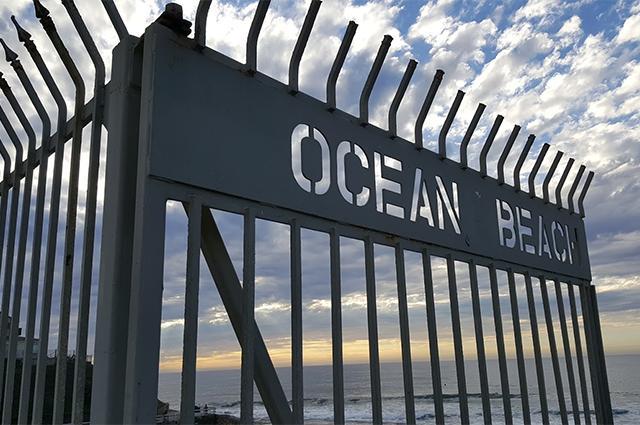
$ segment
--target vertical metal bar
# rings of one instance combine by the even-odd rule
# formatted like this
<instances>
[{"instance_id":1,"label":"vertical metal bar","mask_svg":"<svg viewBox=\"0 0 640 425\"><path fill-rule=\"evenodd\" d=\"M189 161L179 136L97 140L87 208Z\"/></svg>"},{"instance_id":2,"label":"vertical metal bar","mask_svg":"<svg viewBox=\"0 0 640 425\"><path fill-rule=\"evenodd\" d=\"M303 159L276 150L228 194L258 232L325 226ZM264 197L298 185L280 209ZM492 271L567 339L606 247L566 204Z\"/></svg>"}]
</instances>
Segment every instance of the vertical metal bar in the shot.
<instances>
[{"instance_id":1,"label":"vertical metal bar","mask_svg":"<svg viewBox=\"0 0 640 425\"><path fill-rule=\"evenodd\" d=\"M188 223L187 256L185 290L182 377L181 388L180 424L194 424L194 414L196 382L197 342L200 269L201 224L202 218L202 204L195 198L191 198L188 207Z\"/></svg>"},{"instance_id":2,"label":"vertical metal bar","mask_svg":"<svg viewBox=\"0 0 640 425\"><path fill-rule=\"evenodd\" d=\"M585 165L580 165L579 169L575 177L574 176L574 181L572 185L568 194L568 208L571 213L575 212L574 198L580 181L586 169Z\"/></svg>"},{"instance_id":3,"label":"vertical metal bar","mask_svg":"<svg viewBox=\"0 0 640 425\"><path fill-rule=\"evenodd\" d=\"M2 271L4 255L5 235L7 215L8 206L9 190L10 186L9 182L11 173L12 163L11 158L5 147L3 142L0 139L0 155L3 161L3 176L0 200L0 272Z\"/></svg>"},{"instance_id":4,"label":"vertical metal bar","mask_svg":"<svg viewBox=\"0 0 640 425\"><path fill-rule=\"evenodd\" d=\"M388 126L389 136L394 139L397 135L397 114L401 103L417 66L417 61L413 59L410 59L391 104L388 115Z\"/></svg>"},{"instance_id":5,"label":"vertical metal bar","mask_svg":"<svg viewBox=\"0 0 640 425\"><path fill-rule=\"evenodd\" d=\"M104 7L115 29L120 40L122 40L129 35L128 31L120 15L116 6L112 0L102 0L103 7Z\"/></svg>"},{"instance_id":6,"label":"vertical metal bar","mask_svg":"<svg viewBox=\"0 0 640 425\"><path fill-rule=\"evenodd\" d=\"M422 252L423 269L425 292L426 310L429 342L430 360L435 416L436 423L440 424L444 423L444 409L441 377L436 318L432 271L431 266L431 259L428 251L425 247Z\"/></svg>"},{"instance_id":7,"label":"vertical metal bar","mask_svg":"<svg viewBox=\"0 0 640 425\"><path fill-rule=\"evenodd\" d=\"M91 59L95 69L94 94L94 106L91 129L85 210L81 275L77 329L72 418L77 425L85 421L84 417L87 343L89 323L89 314L92 280L96 217L102 126L104 120L105 78L105 66L98 50L73 0L64 0L63 3Z\"/></svg>"},{"instance_id":8,"label":"vertical metal bar","mask_svg":"<svg viewBox=\"0 0 640 425\"><path fill-rule=\"evenodd\" d=\"M257 48L258 38L270 4L270 0L259 0L255 14L248 35L246 47L246 64L247 70L251 75L257 71Z\"/></svg>"},{"instance_id":9,"label":"vertical metal bar","mask_svg":"<svg viewBox=\"0 0 640 425\"><path fill-rule=\"evenodd\" d=\"M443 126L439 135L439 157L441 160L446 158L446 139L449 131L465 94L463 91L459 90L458 91L451 107L448 113Z\"/></svg>"},{"instance_id":10,"label":"vertical metal bar","mask_svg":"<svg viewBox=\"0 0 640 425\"><path fill-rule=\"evenodd\" d=\"M194 38L198 44L198 45L202 47L206 46L206 30L208 15L212 0L199 0L199 1L196 13L195 24L195 29Z\"/></svg>"},{"instance_id":11,"label":"vertical metal bar","mask_svg":"<svg viewBox=\"0 0 640 425\"><path fill-rule=\"evenodd\" d=\"M415 424L416 422L413 377L410 338L406 281L404 258L404 251L398 243L395 247L395 255L397 286L400 331L402 358L405 411L405 422L408 424Z\"/></svg>"},{"instance_id":12,"label":"vertical metal bar","mask_svg":"<svg viewBox=\"0 0 640 425\"><path fill-rule=\"evenodd\" d=\"M290 233L291 265L291 333L292 355L291 359L292 375L292 417L293 423L298 424L304 423L304 397L303 374L303 342L302 311L302 276L301 253L301 232L299 224L295 219L291 222Z\"/></svg>"},{"instance_id":13,"label":"vertical metal bar","mask_svg":"<svg viewBox=\"0 0 640 425\"><path fill-rule=\"evenodd\" d=\"M578 200L578 204L579 212L581 217L585 217L584 205L584 201L589 188L594 176L594 172L590 171L588 174L584 185Z\"/></svg>"},{"instance_id":14,"label":"vertical metal bar","mask_svg":"<svg viewBox=\"0 0 640 425\"><path fill-rule=\"evenodd\" d=\"M563 345L565 362L569 384L570 397L572 405L572 410L575 424L580 424L580 407L578 402L576 385L573 367L569 338L566 321L566 317L564 307L564 302L560 282L556 279L554 280L561 332L563 341Z\"/></svg>"},{"instance_id":15,"label":"vertical metal bar","mask_svg":"<svg viewBox=\"0 0 640 425\"><path fill-rule=\"evenodd\" d=\"M492 263L489 267L490 282L496 339L498 359L500 374L501 386L504 414L506 423L510 423L513 421L512 414L512 408L510 398L510 394L508 374L502 322L502 316L499 295L496 270L495 265Z\"/></svg>"},{"instance_id":16,"label":"vertical metal bar","mask_svg":"<svg viewBox=\"0 0 640 425\"><path fill-rule=\"evenodd\" d=\"M343 349L342 342L342 323L341 304L340 239L336 229L332 227L330 235L331 290L331 314L332 336L333 389L334 423L341 424L345 422L344 399Z\"/></svg>"},{"instance_id":17,"label":"vertical metal bar","mask_svg":"<svg viewBox=\"0 0 640 425\"><path fill-rule=\"evenodd\" d=\"M516 353L520 388L520 396L522 405L523 419L524 424L531 424L531 419L526 372L525 362L523 350L518 301L516 292L514 272L508 268L508 280L514 335Z\"/></svg>"},{"instance_id":18,"label":"vertical metal bar","mask_svg":"<svg viewBox=\"0 0 640 425\"><path fill-rule=\"evenodd\" d=\"M15 259L14 255L16 246L17 223L20 199L21 181L19 177L23 166L23 148L5 113L0 106L0 120L14 147L15 151L15 168L13 178L13 186L11 198L11 209L9 223L9 229L7 243L7 250L5 254L5 260L2 305L2 313L0 321L0 341L8 341L9 337L7 332L10 328L9 321L9 316L10 300ZM5 365L8 344L5 342L0 345L0 365ZM7 376L5 366L1 368L0 383L4 382L5 378L9 380ZM12 318L13 323L20 318ZM4 385L0 385L0 389L4 389Z\"/></svg>"},{"instance_id":19,"label":"vertical metal bar","mask_svg":"<svg viewBox=\"0 0 640 425\"><path fill-rule=\"evenodd\" d=\"M438 89L444 76L444 71L440 69L437 69L429 89L416 120L414 132L414 142L418 148L424 148L423 135L423 126Z\"/></svg>"},{"instance_id":20,"label":"vertical metal bar","mask_svg":"<svg viewBox=\"0 0 640 425\"><path fill-rule=\"evenodd\" d=\"M359 122L363 125L368 123L369 117L369 99L376 81L378 77L386 56L389 50L393 38L389 35L385 35L373 63L366 80L361 93L359 103Z\"/></svg>"},{"instance_id":21,"label":"vertical metal bar","mask_svg":"<svg viewBox=\"0 0 640 425\"><path fill-rule=\"evenodd\" d=\"M519 125L515 125L506 143L497 163L498 181L499 184L505 184L505 172L504 167L507 159L521 128Z\"/></svg>"},{"instance_id":22,"label":"vertical metal bar","mask_svg":"<svg viewBox=\"0 0 640 425\"><path fill-rule=\"evenodd\" d=\"M521 191L521 175L520 175L522 167L531 148L533 144L535 139L535 135L530 134L527 139L514 168L513 174L514 182L514 186L517 191Z\"/></svg>"},{"instance_id":23,"label":"vertical metal bar","mask_svg":"<svg viewBox=\"0 0 640 425\"><path fill-rule=\"evenodd\" d=\"M487 138L481 150L479 160L480 173L482 177L487 176L487 159L488 153L494 141L498 131L503 121L504 117L501 115L497 115L491 128Z\"/></svg>"},{"instance_id":24,"label":"vertical metal bar","mask_svg":"<svg viewBox=\"0 0 640 425\"><path fill-rule=\"evenodd\" d=\"M548 171L543 183L543 198L546 204L550 202L549 189L549 185L552 179L556 169L563 155L563 151L558 151L555 156L551 166Z\"/></svg>"},{"instance_id":25,"label":"vertical metal bar","mask_svg":"<svg viewBox=\"0 0 640 425\"><path fill-rule=\"evenodd\" d=\"M46 373L50 318L51 314L51 303L56 256L58 226L60 210L60 197L64 155L64 134L66 127L67 109L65 101L47 66L41 56L37 48L31 39L31 35L18 24L14 16L10 17L16 28L19 40L24 44L35 64L55 102L58 110L57 119L57 136L55 144L54 164L48 222L48 230L43 290L43 300L41 305L38 359L37 363L32 420L35 424L39 424L43 419L43 409Z\"/></svg>"},{"instance_id":26,"label":"vertical metal bar","mask_svg":"<svg viewBox=\"0 0 640 425\"><path fill-rule=\"evenodd\" d=\"M464 357L463 350L459 308L458 302L455 269L455 263L451 254L446 256L447 266L447 270L452 327L455 357L458 392L460 414L461 424L469 424L469 420L468 399L466 385L466 379L464 365Z\"/></svg>"},{"instance_id":27,"label":"vertical metal bar","mask_svg":"<svg viewBox=\"0 0 640 425\"><path fill-rule=\"evenodd\" d=\"M33 172L35 165L36 135L23 110L10 87L0 72L0 86L22 126L28 138L28 142L23 195L21 206L21 213L14 285L12 311L11 309L12 319L8 339L9 347L6 365L6 374L3 410L3 422L7 423L12 421L17 347L19 335L19 322L20 322L26 253L31 207Z\"/></svg>"},{"instance_id":28,"label":"vertical metal bar","mask_svg":"<svg viewBox=\"0 0 640 425\"><path fill-rule=\"evenodd\" d=\"M592 321L592 314L586 287L580 286L581 309L583 318L583 322L587 349L587 358L589 365L590 376L595 415L597 424L605 423L602 416L603 411L600 393L600 376L598 372L599 367L596 350L594 346L594 335Z\"/></svg>"},{"instance_id":29,"label":"vertical metal bar","mask_svg":"<svg viewBox=\"0 0 640 425\"><path fill-rule=\"evenodd\" d=\"M579 375L581 387L581 392L583 404L583 409L585 417L585 422L587 425L591 425L591 419L587 386L586 381L585 369L582 348L582 344L580 332L580 326L578 320L577 310L573 285L569 284L569 296L572 322L575 344Z\"/></svg>"},{"instance_id":30,"label":"vertical metal bar","mask_svg":"<svg viewBox=\"0 0 640 425\"><path fill-rule=\"evenodd\" d=\"M301 60L309 38L321 4L321 0L312 0L310 5L298 38L296 42L290 62L289 69L289 92L293 94L297 93L299 90L299 69Z\"/></svg>"},{"instance_id":31,"label":"vertical metal bar","mask_svg":"<svg viewBox=\"0 0 640 425\"><path fill-rule=\"evenodd\" d=\"M550 147L549 143L545 143L542 147L532 169L528 178L529 195L531 199L536 196L535 183L535 179L537 174Z\"/></svg>"},{"instance_id":32,"label":"vertical metal bar","mask_svg":"<svg viewBox=\"0 0 640 425\"><path fill-rule=\"evenodd\" d=\"M68 344L74 258L77 216L80 159L82 144L82 120L76 118L73 133L67 203L67 210L64 255L62 286L60 305L58 340L54 402L53 424L63 423L64 414L66 375ZM52 43L75 86L75 116L80 117L84 106L85 96L85 87L83 79L70 54L59 35L47 9L38 0L34 0L36 15Z\"/></svg>"},{"instance_id":33,"label":"vertical metal bar","mask_svg":"<svg viewBox=\"0 0 640 425\"><path fill-rule=\"evenodd\" d=\"M595 368L590 370L597 375L598 383L596 390L598 392L599 404L597 404L596 412L600 411L601 420L597 423L613 423L613 418L607 372L602 339L595 286L591 285L589 286L584 286L585 301L589 304L587 322L591 328L590 336L595 364Z\"/></svg>"},{"instance_id":34,"label":"vertical metal bar","mask_svg":"<svg viewBox=\"0 0 640 425\"><path fill-rule=\"evenodd\" d=\"M574 158L570 158L567 163L563 172L556 188L555 194L556 198L555 200L557 205L559 209L562 208L563 203L562 202L562 190L567 178L572 166L574 162Z\"/></svg>"},{"instance_id":35,"label":"vertical metal bar","mask_svg":"<svg viewBox=\"0 0 640 425\"><path fill-rule=\"evenodd\" d=\"M472 136L486 107L483 103L479 103L477 108L471 121L464 136L460 146L460 163L462 168L465 169L468 167L468 157L467 153L469 144Z\"/></svg>"},{"instance_id":36,"label":"vertical metal bar","mask_svg":"<svg viewBox=\"0 0 640 425\"><path fill-rule=\"evenodd\" d=\"M336 109L336 86L338 77L346 59L347 54L356 32L358 26L354 21L350 21L347 27L340 46L331 68L326 85L326 101L328 110L332 111Z\"/></svg>"},{"instance_id":37,"label":"vertical metal bar","mask_svg":"<svg viewBox=\"0 0 640 425\"><path fill-rule=\"evenodd\" d=\"M9 189L9 183L11 171L11 159L1 140L0 141L0 155L3 161L3 182L1 190L0 203L0 271L2 270L4 255L5 233L7 216Z\"/></svg>"},{"instance_id":38,"label":"vertical metal bar","mask_svg":"<svg viewBox=\"0 0 640 425\"><path fill-rule=\"evenodd\" d=\"M382 423L382 406L379 355L376 302L376 288L375 277L374 254L374 247L370 237L367 237L364 242L365 246L365 264L368 330L369 357L371 388L372 412L372 421L377 424Z\"/></svg>"},{"instance_id":39,"label":"vertical metal bar","mask_svg":"<svg viewBox=\"0 0 640 425\"><path fill-rule=\"evenodd\" d=\"M485 351L481 309L479 293L477 273L477 268L473 259L468 262L469 267L470 287L474 320L475 338L478 362L479 374L483 412L483 420L486 425L492 424L490 397L489 390Z\"/></svg>"},{"instance_id":40,"label":"vertical metal bar","mask_svg":"<svg viewBox=\"0 0 640 425\"><path fill-rule=\"evenodd\" d=\"M546 389L544 371L544 366L542 360L539 332L536 309L536 304L533 291L531 277L527 271L524 275L527 295L529 315L531 327L532 335L533 348L536 367L536 371L541 410L542 423L546 425L549 424L549 413L546 395Z\"/></svg>"},{"instance_id":41,"label":"vertical metal bar","mask_svg":"<svg viewBox=\"0 0 640 425\"><path fill-rule=\"evenodd\" d=\"M253 413L254 395L253 391L254 369L254 356L255 322L254 315L255 299L255 218L253 210L247 209L244 216L243 272L243 314L241 370L241 415L240 422L243 424L249 424L253 423Z\"/></svg>"},{"instance_id":42,"label":"vertical metal bar","mask_svg":"<svg viewBox=\"0 0 640 425\"><path fill-rule=\"evenodd\" d=\"M43 223L47 180L47 172L49 155L43 154L40 160L38 176L38 184L36 192L36 205L33 234L32 250L30 261L31 265L27 309L26 333L24 347L24 352L29 353L33 352L35 321L39 280ZM20 62L17 55L0 39L7 57L21 82L42 123L41 148L42 152L49 149L49 140L51 129L51 123L49 117L32 84ZM22 371L20 397L18 413L18 423L27 423L28 409L30 403L32 367L33 356L24 356L23 360ZM1 245L3 241L4 232L0 240ZM5 225L3 220L0 226ZM1 214L4 220L4 213Z\"/></svg>"},{"instance_id":43,"label":"vertical metal bar","mask_svg":"<svg viewBox=\"0 0 640 425\"><path fill-rule=\"evenodd\" d=\"M559 406L561 420L564 425L568 424L567 414L562 381L554 332L554 328L549 301L545 277L540 276L540 286L542 295L544 312L552 362Z\"/></svg>"}]
</instances>

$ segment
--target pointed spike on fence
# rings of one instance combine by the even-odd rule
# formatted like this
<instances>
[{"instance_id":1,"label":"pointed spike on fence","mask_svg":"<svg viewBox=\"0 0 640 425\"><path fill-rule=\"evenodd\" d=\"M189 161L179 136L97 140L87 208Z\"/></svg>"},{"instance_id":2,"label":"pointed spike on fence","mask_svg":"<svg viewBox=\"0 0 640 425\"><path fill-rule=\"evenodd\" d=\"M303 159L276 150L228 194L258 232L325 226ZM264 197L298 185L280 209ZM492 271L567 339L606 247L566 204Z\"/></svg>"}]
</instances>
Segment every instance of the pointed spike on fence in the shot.
<instances>
[{"instance_id":1,"label":"pointed spike on fence","mask_svg":"<svg viewBox=\"0 0 640 425\"><path fill-rule=\"evenodd\" d=\"M444 71L440 69L437 69L429 89L416 120L414 135L416 146L420 149L424 148L423 133L423 126L427 115L434 100L435 96L444 76Z\"/></svg>"},{"instance_id":2,"label":"pointed spike on fence","mask_svg":"<svg viewBox=\"0 0 640 425\"><path fill-rule=\"evenodd\" d=\"M561 159L564 154L562 151L558 151L553 161L551 166L548 171L543 184L543 199L546 204L550 202L549 190L549 186L558 165Z\"/></svg>"},{"instance_id":3,"label":"pointed spike on fence","mask_svg":"<svg viewBox=\"0 0 640 425\"><path fill-rule=\"evenodd\" d=\"M364 125L368 124L369 116L369 101L372 91L390 47L393 37L388 34L384 36L365 83L360 97L359 106L360 107L359 120L360 124Z\"/></svg>"},{"instance_id":4,"label":"pointed spike on fence","mask_svg":"<svg viewBox=\"0 0 640 425\"><path fill-rule=\"evenodd\" d=\"M471 121L464 136L460 146L460 164L463 169L468 168L468 158L467 153L469 144L473 134L484 111L486 107L486 105L482 103L479 103L477 108Z\"/></svg>"},{"instance_id":5,"label":"pointed spike on fence","mask_svg":"<svg viewBox=\"0 0 640 425\"><path fill-rule=\"evenodd\" d=\"M578 187L580 181L586 169L585 165L580 165L579 169L575 177L572 185L568 194L568 208L571 213L575 213L574 197Z\"/></svg>"},{"instance_id":6,"label":"pointed spike on fence","mask_svg":"<svg viewBox=\"0 0 640 425\"><path fill-rule=\"evenodd\" d=\"M520 154L516 164L513 171L514 187L517 191L521 191L521 170L527 156L528 155L533 144L536 136L534 134L530 134L527 139Z\"/></svg>"},{"instance_id":7,"label":"pointed spike on fence","mask_svg":"<svg viewBox=\"0 0 640 425\"><path fill-rule=\"evenodd\" d=\"M443 126L439 135L439 158L443 161L446 157L446 139L448 134L459 108L462 101L466 93L458 89L456 96L452 105L448 113Z\"/></svg>"},{"instance_id":8,"label":"pointed spike on fence","mask_svg":"<svg viewBox=\"0 0 640 425\"><path fill-rule=\"evenodd\" d=\"M327 82L326 89L326 99L327 109L333 112L336 108L336 84L341 70L358 27L358 24L353 21L350 21L347 27L339 48L331 68Z\"/></svg>"},{"instance_id":9,"label":"pointed spike on fence","mask_svg":"<svg viewBox=\"0 0 640 425\"><path fill-rule=\"evenodd\" d=\"M296 42L290 62L289 69L289 92L292 94L296 94L299 90L299 71L300 63L318 13L320 7L323 1L319 0L312 0L305 18L298 38Z\"/></svg>"},{"instance_id":10,"label":"pointed spike on fence","mask_svg":"<svg viewBox=\"0 0 640 425\"><path fill-rule=\"evenodd\" d=\"M498 183L501 185L505 183L505 172L504 167L507 159L518 135L521 129L520 125L515 125L507 141L499 158L497 166L498 176Z\"/></svg>"},{"instance_id":11,"label":"pointed spike on fence","mask_svg":"<svg viewBox=\"0 0 640 425\"><path fill-rule=\"evenodd\" d=\"M9 47L5 42L4 39L0 38L0 43L5 51L5 55L6 61L10 63L15 61L18 59L18 55L12 50Z\"/></svg>"},{"instance_id":12,"label":"pointed spike on fence","mask_svg":"<svg viewBox=\"0 0 640 425\"><path fill-rule=\"evenodd\" d=\"M397 136L397 115L400 105L405 94L418 63L415 59L410 59L397 90L392 101L389 111L388 118L388 125L389 137L394 138Z\"/></svg>"},{"instance_id":13,"label":"pointed spike on fence","mask_svg":"<svg viewBox=\"0 0 640 425\"><path fill-rule=\"evenodd\" d=\"M270 4L270 0L259 0L257 6L250 28L247 39L246 52L246 69L249 74L254 74L257 70L257 46L259 35L263 25Z\"/></svg>"},{"instance_id":14,"label":"pointed spike on fence","mask_svg":"<svg viewBox=\"0 0 640 425\"><path fill-rule=\"evenodd\" d=\"M556 198L556 204L558 207L558 209L561 209L563 204L562 199L562 190L567 179L574 162L574 158L569 158L569 159L562 174L559 182L556 188L555 194Z\"/></svg>"},{"instance_id":15,"label":"pointed spike on fence","mask_svg":"<svg viewBox=\"0 0 640 425\"><path fill-rule=\"evenodd\" d=\"M550 147L549 143L545 143L541 149L532 169L529 176L528 180L529 192L530 198L534 198L536 196L535 185L535 179L537 174L539 170Z\"/></svg>"},{"instance_id":16,"label":"pointed spike on fence","mask_svg":"<svg viewBox=\"0 0 640 425\"><path fill-rule=\"evenodd\" d=\"M580 217L585 218L584 202L590 186L595 174L593 171L590 171L587 177L584 185L578 200L578 205Z\"/></svg>"},{"instance_id":17,"label":"pointed spike on fence","mask_svg":"<svg viewBox=\"0 0 640 425\"><path fill-rule=\"evenodd\" d=\"M494 123L484 144L481 151L479 160L480 164L480 173L482 177L487 177L487 157L490 149L494 141L498 131L504 119L503 115L497 115L494 121Z\"/></svg>"},{"instance_id":18,"label":"pointed spike on fence","mask_svg":"<svg viewBox=\"0 0 640 425\"><path fill-rule=\"evenodd\" d=\"M33 0L35 10L36 18L41 19L46 17L50 15L50 13L48 9L42 4L40 0Z\"/></svg>"},{"instance_id":19,"label":"pointed spike on fence","mask_svg":"<svg viewBox=\"0 0 640 425\"><path fill-rule=\"evenodd\" d=\"M14 15L11 16L11 21L12 21L16 29L19 41L25 43L31 40L31 34L25 30L22 26L20 26L16 19Z\"/></svg>"}]
</instances>

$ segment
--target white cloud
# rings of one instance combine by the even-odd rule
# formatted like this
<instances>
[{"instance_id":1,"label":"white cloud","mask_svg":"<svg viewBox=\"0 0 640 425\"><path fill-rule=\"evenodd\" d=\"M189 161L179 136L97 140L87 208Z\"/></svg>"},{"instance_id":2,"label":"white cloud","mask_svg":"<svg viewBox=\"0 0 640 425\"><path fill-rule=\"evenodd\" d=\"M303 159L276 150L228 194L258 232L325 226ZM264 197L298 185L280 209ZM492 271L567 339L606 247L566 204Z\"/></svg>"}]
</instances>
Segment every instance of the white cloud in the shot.
<instances>
[{"instance_id":1,"label":"white cloud","mask_svg":"<svg viewBox=\"0 0 640 425\"><path fill-rule=\"evenodd\" d=\"M636 14L631 16L626 20L617 37L615 41L618 43L633 42L640 41L640 14Z\"/></svg>"}]
</instances>

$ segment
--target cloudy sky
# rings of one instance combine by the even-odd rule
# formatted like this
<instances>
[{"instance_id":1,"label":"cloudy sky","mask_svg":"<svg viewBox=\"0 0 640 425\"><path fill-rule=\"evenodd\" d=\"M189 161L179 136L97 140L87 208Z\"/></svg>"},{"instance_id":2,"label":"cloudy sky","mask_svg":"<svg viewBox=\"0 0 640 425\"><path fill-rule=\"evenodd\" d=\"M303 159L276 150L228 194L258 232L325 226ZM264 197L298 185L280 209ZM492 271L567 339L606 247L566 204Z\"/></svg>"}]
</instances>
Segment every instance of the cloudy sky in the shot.
<instances>
[{"instance_id":1,"label":"cloudy sky","mask_svg":"<svg viewBox=\"0 0 640 425\"><path fill-rule=\"evenodd\" d=\"M445 70L445 78L424 126L426 146L434 149L437 134L458 88L467 92L449 139L459 141L479 101L488 106L470 146L471 164L476 169L478 152L496 114L506 116L489 159L492 165L515 123L523 127L516 150L531 132L538 137L524 169L527 173L543 143L552 143L551 154L560 149L567 153L560 166L571 156L596 173L586 205L586 224L594 282L598 288L606 350L611 353L640 353L640 165L640 2L587 1L567 2L548 0L489 2L382 0L324 0L301 65L301 90L323 101L326 79L348 21L355 20L359 27L338 84L338 107L357 116L358 98L376 52L385 33L394 39L372 97L371 122L385 129L388 107L409 59L420 62L399 113L399 134L411 142L416 115L436 69ZM281 225L258 220L256 307L257 321L276 364L286 365L290 360L289 265L289 230ZM303 281L305 362L312 364L330 363L330 305L328 236L303 229ZM162 370L179 370L181 362L186 238L186 220L181 205L168 204L161 361ZM367 362L366 307L362 242L342 239L343 314L346 361ZM203 266L201 283L198 362L200 368L227 368L239 365L239 347L208 271ZM273 0L259 41L258 70L286 82L289 59L309 3L305 1ZM246 36L255 8L255 2L214 0L209 14L208 46L243 62ZM400 349L393 250L376 246L379 327L382 361L398 361ZM428 357L420 257L408 252L406 261L413 355L420 360ZM72 105L73 88L26 0L4 0L0 6L3 19L13 13L32 34ZM76 2L108 62L117 38L98 0ZM452 357L446 274L442 259L432 259L443 357ZM116 0L130 32L137 35L159 15L165 2L150 0ZM59 2L45 2L90 87L92 79L92 66ZM242 270L242 219L237 215L215 212L237 270ZM475 350L466 267L458 265L465 351L472 357ZM488 355L495 355L495 338L489 321L492 317L486 270L479 270ZM43 87L26 52L19 44L7 18L0 21L0 34L17 51L36 85ZM508 298L504 276L499 275L508 348L513 355ZM2 63L0 68L21 99L26 99L9 65ZM186 18L193 20L197 0L183 0ZM518 276L519 294L524 301L523 280ZM92 308L95 315L97 282L94 286ZM547 155L542 171L548 169L553 155ZM81 194L80 230L82 226L84 198ZM528 317L526 307L521 301L521 317ZM37 128L35 112L26 108ZM86 151L81 172L86 175ZM525 339L531 333L523 321ZM10 111L4 97L0 105ZM43 89L43 100L51 105ZM57 335L52 331L51 346Z\"/></svg>"}]
</instances>

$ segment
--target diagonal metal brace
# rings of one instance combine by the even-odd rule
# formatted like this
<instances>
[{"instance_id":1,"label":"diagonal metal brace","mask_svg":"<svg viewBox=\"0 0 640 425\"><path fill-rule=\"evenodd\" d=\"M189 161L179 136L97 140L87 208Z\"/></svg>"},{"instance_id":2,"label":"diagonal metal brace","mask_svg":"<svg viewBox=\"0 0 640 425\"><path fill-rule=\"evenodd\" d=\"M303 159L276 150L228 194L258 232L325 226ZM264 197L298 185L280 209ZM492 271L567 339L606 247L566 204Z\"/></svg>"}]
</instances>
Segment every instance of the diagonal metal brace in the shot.
<instances>
[{"instance_id":1,"label":"diagonal metal brace","mask_svg":"<svg viewBox=\"0 0 640 425\"><path fill-rule=\"evenodd\" d=\"M201 250L220 295L239 343L242 344L243 331L242 326L242 287L214 218L209 209L204 209L202 215ZM261 396L272 424L283 424L292 423L292 414L285 394L265 345L264 340L257 326L254 321L255 330L254 357L255 383ZM188 216L187 204L182 203Z\"/></svg>"}]
</instances>

